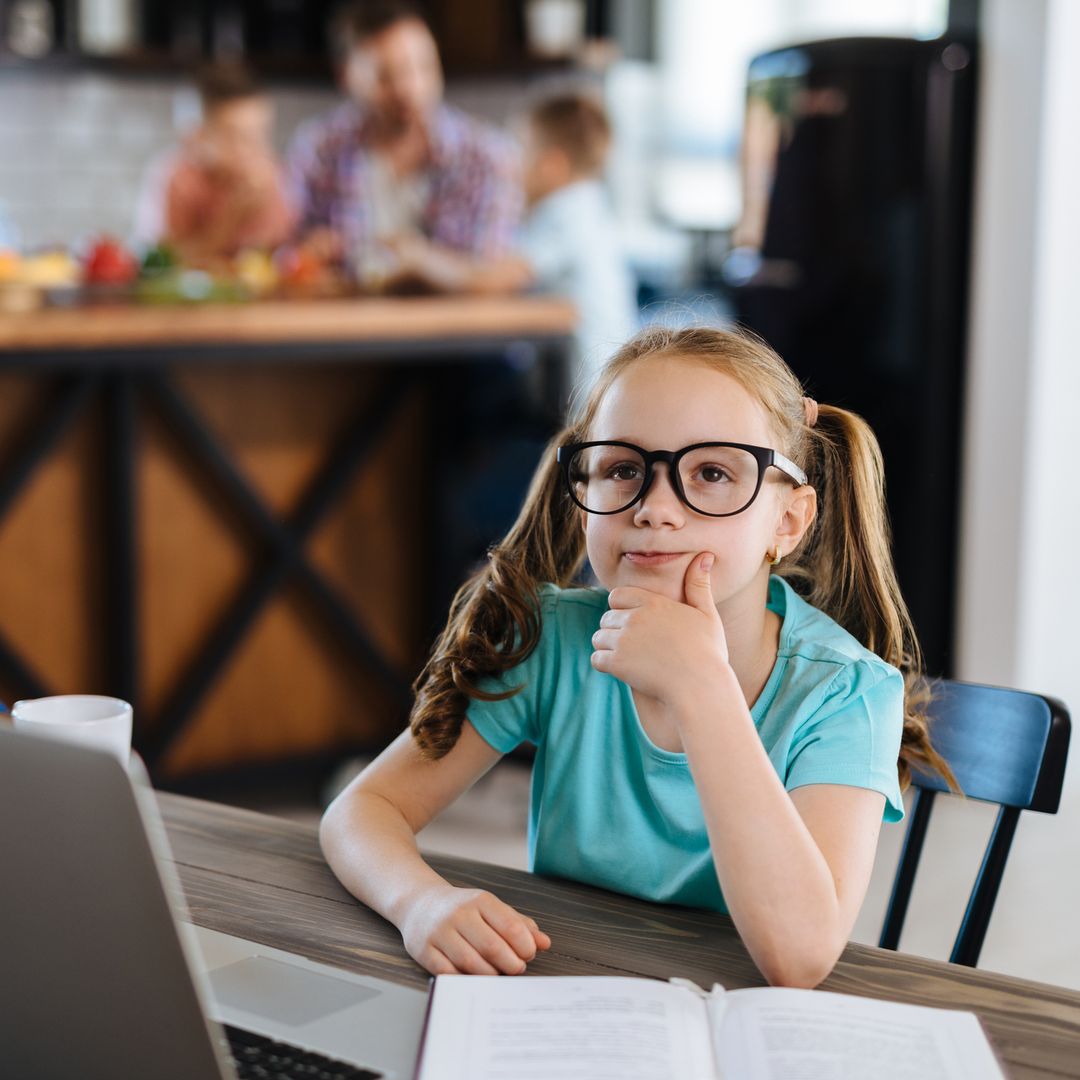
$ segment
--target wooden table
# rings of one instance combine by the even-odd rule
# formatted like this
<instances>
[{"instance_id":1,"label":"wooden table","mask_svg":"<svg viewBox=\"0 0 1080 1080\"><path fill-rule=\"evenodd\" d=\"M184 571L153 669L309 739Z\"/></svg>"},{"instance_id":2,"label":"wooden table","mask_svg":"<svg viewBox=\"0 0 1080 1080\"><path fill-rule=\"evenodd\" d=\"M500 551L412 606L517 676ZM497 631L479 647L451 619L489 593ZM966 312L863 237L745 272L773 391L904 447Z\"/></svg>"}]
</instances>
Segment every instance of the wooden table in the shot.
<instances>
[{"instance_id":1,"label":"wooden table","mask_svg":"<svg viewBox=\"0 0 1080 1080\"><path fill-rule=\"evenodd\" d=\"M393 926L353 900L337 882L321 858L313 827L174 795L158 797L193 921L202 926L238 935L352 970L423 988L427 975L408 957ZM537 921L552 936L552 949L529 965L531 975L608 974L690 978L705 988L717 980L730 989L763 984L728 917L650 904L593 888L463 859L435 858L431 863L453 883L488 889ZM860 945L848 946L823 989L925 1005L972 1010L977 1013L1012 1078L1080 1077L1080 992Z\"/></svg>"},{"instance_id":2,"label":"wooden table","mask_svg":"<svg viewBox=\"0 0 1080 1080\"><path fill-rule=\"evenodd\" d=\"M466 561L453 544L451 506L431 497L437 462L453 476L462 475L459 448L467 430L487 428L499 406L474 406L476 387L525 380L544 438L558 427L565 402L567 346L577 317L568 302L541 298L416 298L274 302L186 307L95 306L0 316L0 589L5 611L0 633L0 698L36 697L59 692L105 692L133 701L136 746L161 784L226 770L308 766L313 779L344 754L381 747L399 728L412 700L409 688ZM497 460L500 444L493 441L484 452Z\"/></svg>"}]
</instances>

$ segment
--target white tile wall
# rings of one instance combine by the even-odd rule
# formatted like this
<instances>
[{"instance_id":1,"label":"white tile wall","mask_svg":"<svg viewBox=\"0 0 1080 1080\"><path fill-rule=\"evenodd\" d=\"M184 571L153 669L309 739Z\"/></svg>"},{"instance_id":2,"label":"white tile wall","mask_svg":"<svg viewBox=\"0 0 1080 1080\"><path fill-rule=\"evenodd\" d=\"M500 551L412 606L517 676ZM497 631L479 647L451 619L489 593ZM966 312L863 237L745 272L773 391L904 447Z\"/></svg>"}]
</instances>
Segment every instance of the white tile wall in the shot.
<instances>
[{"instance_id":1,"label":"white tile wall","mask_svg":"<svg viewBox=\"0 0 1080 1080\"><path fill-rule=\"evenodd\" d=\"M121 77L76 72L0 72L0 196L25 248L74 243L103 231L124 238L130 234L137 195L146 166L171 145L192 113L193 97L189 84L181 78ZM522 82L459 83L449 88L448 99L499 125L527 102L529 90ZM339 98L331 88L291 87L270 89L277 108L277 143L282 153L294 129L303 121L332 107Z\"/></svg>"},{"instance_id":2,"label":"white tile wall","mask_svg":"<svg viewBox=\"0 0 1080 1080\"><path fill-rule=\"evenodd\" d=\"M176 78L119 78L91 73L6 73L0 79L0 195L25 247L76 243L91 234L106 232L125 238L130 233L137 196L146 166L174 142L185 115L190 115L191 92L186 81ZM279 142L283 145L296 123L327 108L335 100L332 91L316 89L273 90L279 109Z\"/></svg>"}]
</instances>

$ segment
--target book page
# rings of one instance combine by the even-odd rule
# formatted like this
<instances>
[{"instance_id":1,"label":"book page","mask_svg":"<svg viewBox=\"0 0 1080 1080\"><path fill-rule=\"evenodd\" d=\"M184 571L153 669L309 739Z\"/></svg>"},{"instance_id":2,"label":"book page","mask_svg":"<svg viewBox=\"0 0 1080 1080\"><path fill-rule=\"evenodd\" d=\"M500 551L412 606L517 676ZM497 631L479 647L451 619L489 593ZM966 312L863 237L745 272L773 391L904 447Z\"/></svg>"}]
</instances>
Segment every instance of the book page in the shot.
<instances>
[{"instance_id":1,"label":"book page","mask_svg":"<svg viewBox=\"0 0 1080 1080\"><path fill-rule=\"evenodd\" d=\"M764 988L721 993L713 1005L716 1054L721 1076L765 1080L879 1080L992 1080L1004 1077L975 1014L810 990Z\"/></svg>"},{"instance_id":2,"label":"book page","mask_svg":"<svg viewBox=\"0 0 1080 1080\"><path fill-rule=\"evenodd\" d=\"M656 1080L661 1077L678 1077L682 1080L716 1080L704 1000L689 990L651 979L610 977L559 977L439 976L436 980L423 1050L419 1080L583 1080Z\"/></svg>"}]
</instances>

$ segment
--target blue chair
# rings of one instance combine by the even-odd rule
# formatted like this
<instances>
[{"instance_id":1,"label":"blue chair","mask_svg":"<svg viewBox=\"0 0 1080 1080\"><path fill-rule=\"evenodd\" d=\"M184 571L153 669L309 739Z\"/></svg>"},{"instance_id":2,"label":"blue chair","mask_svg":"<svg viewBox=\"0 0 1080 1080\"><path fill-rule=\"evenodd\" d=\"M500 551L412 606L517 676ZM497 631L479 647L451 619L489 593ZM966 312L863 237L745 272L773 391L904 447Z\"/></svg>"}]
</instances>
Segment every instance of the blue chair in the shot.
<instances>
[{"instance_id":1,"label":"blue chair","mask_svg":"<svg viewBox=\"0 0 1080 1080\"><path fill-rule=\"evenodd\" d=\"M1071 728L1069 714L1062 703L1050 697L1014 690L942 679L933 682L934 697L928 710L933 744L950 765L966 797L1001 805L949 961L976 967L1021 810L1056 813L1060 802ZM883 948L897 948L935 796L950 789L940 776L913 770L914 801L879 945Z\"/></svg>"}]
</instances>

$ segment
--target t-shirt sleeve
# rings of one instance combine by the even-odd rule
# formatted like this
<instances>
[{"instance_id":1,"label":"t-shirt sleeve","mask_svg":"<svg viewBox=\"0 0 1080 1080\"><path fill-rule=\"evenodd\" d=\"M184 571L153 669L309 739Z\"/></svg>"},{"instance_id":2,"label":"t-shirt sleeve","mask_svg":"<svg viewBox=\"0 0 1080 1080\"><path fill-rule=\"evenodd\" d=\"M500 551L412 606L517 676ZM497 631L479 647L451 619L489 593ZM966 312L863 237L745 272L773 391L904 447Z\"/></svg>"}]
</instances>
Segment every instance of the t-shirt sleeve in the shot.
<instances>
[{"instance_id":1,"label":"t-shirt sleeve","mask_svg":"<svg viewBox=\"0 0 1080 1080\"><path fill-rule=\"evenodd\" d=\"M541 637L536 647L525 660L497 677L486 678L479 683L479 690L499 693L521 686L520 690L509 698L493 701L473 699L468 706L466 717L482 737L496 750L505 754L524 742L540 743L542 735L542 718L545 708L545 691L551 684L549 657L554 636L555 606L551 595L541 595Z\"/></svg>"},{"instance_id":2,"label":"t-shirt sleeve","mask_svg":"<svg viewBox=\"0 0 1080 1080\"><path fill-rule=\"evenodd\" d=\"M859 662L852 665L837 677L821 705L800 726L792 739L785 782L787 791L811 784L839 784L878 791L886 797L884 820L892 823L903 819L904 810L899 784L898 762L904 715L904 684L902 675L896 670Z\"/></svg>"},{"instance_id":3,"label":"t-shirt sleeve","mask_svg":"<svg viewBox=\"0 0 1080 1080\"><path fill-rule=\"evenodd\" d=\"M570 255L564 238L551 222L539 219L538 215L534 215L521 230L520 243L522 253L529 263L535 277L540 286L549 289L556 285L570 263Z\"/></svg>"}]
</instances>

